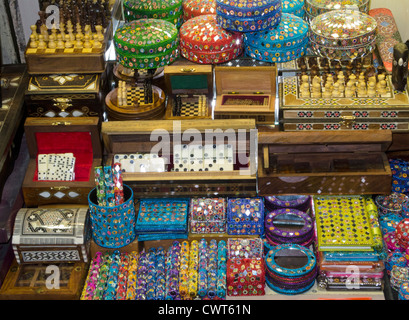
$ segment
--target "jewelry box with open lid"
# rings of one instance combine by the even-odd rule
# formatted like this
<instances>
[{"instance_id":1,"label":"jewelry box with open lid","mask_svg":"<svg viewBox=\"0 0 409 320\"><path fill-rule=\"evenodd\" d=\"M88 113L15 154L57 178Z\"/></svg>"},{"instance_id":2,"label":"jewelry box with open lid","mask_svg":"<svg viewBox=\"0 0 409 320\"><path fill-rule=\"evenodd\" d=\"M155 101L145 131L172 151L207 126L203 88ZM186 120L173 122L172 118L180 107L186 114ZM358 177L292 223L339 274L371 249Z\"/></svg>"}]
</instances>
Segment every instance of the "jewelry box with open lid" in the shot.
<instances>
[{"instance_id":1,"label":"jewelry box with open lid","mask_svg":"<svg viewBox=\"0 0 409 320\"><path fill-rule=\"evenodd\" d=\"M106 165L121 161L125 155L128 159L147 158L154 159L156 165L148 170L146 166L137 161L133 162L136 167L131 171L122 173L124 182L133 189L136 198L144 197L183 196L211 196L256 195L256 160L253 148L257 148L255 128L255 121L251 119L233 119L227 123L223 120L204 120L199 119L178 121L173 120L119 121L111 121L102 123L102 136L107 156ZM206 157L206 151L227 149L231 154L227 162L219 163L214 163L210 154ZM161 166L157 166L158 161L162 162Z\"/></svg>"},{"instance_id":2,"label":"jewelry box with open lid","mask_svg":"<svg viewBox=\"0 0 409 320\"><path fill-rule=\"evenodd\" d=\"M95 187L94 168L102 164L102 146L100 138L100 125L98 117L65 118L61 121L50 118L32 118L28 117L25 123L25 130L30 157L30 161L26 173L22 187L25 201L27 207L33 207L48 204L88 204L88 194ZM50 181L38 180L38 154L60 154L62 153L73 153L75 158L74 181Z\"/></svg>"},{"instance_id":3,"label":"jewelry box with open lid","mask_svg":"<svg viewBox=\"0 0 409 320\"><path fill-rule=\"evenodd\" d=\"M199 119L212 119L213 87L213 67L210 65L196 65L192 63L191 64L166 66L164 69L165 84L167 89L168 95L166 110L165 119L174 120Z\"/></svg>"},{"instance_id":4,"label":"jewelry box with open lid","mask_svg":"<svg viewBox=\"0 0 409 320\"><path fill-rule=\"evenodd\" d=\"M392 133L388 131L372 130L366 132L358 131L353 134L347 131L305 132L273 132L267 129L259 129L258 191L261 196L265 196L281 194L303 194L307 195L320 194L389 194L391 190L392 175L389 163L385 152L392 141Z\"/></svg>"},{"instance_id":5,"label":"jewelry box with open lid","mask_svg":"<svg viewBox=\"0 0 409 320\"><path fill-rule=\"evenodd\" d=\"M276 66L241 67L215 66L216 97L216 101L214 109L214 119L238 119L242 118L255 119L257 124L275 124L275 118L276 80Z\"/></svg>"}]
</instances>

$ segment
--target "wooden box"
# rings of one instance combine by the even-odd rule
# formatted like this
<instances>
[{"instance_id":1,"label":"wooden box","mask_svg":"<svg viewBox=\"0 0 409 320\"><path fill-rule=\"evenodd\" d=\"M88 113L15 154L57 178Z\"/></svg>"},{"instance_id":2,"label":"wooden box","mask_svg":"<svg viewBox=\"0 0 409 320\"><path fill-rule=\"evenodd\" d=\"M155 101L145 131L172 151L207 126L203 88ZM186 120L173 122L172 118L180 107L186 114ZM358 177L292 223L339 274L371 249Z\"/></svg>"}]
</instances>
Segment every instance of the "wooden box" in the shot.
<instances>
[{"instance_id":1,"label":"wooden box","mask_svg":"<svg viewBox=\"0 0 409 320\"><path fill-rule=\"evenodd\" d=\"M194 120L174 121L170 120L154 121L111 121L102 123L102 135L105 148L108 155L106 165L112 164L116 155L142 154L156 154L168 162L163 172L123 172L123 182L133 189L135 198L144 197L150 198L176 196L183 197L200 196L205 197L242 195L256 195L256 150L257 146L254 120L236 119L227 123L223 120ZM174 148L188 143L192 146L215 146L224 147L229 143L233 146L233 170L215 171L200 170L193 171L174 166L175 155ZM194 140L190 143L193 134Z\"/></svg>"},{"instance_id":2,"label":"wooden box","mask_svg":"<svg viewBox=\"0 0 409 320\"><path fill-rule=\"evenodd\" d=\"M257 125L261 124L272 125L275 123L276 76L276 66L241 67L215 66L216 98L216 102L214 110L214 119L231 119L246 118L255 119Z\"/></svg>"},{"instance_id":3,"label":"wooden box","mask_svg":"<svg viewBox=\"0 0 409 320\"><path fill-rule=\"evenodd\" d=\"M100 137L100 125L98 117L85 117L77 118L69 117L65 118L61 121L50 118L34 118L28 117L25 123L25 130L30 157L30 159L22 187L26 206L32 207L49 204L88 204L88 194L95 186L94 168L101 165L102 161L102 147ZM38 154L63 153L72 152L76 158L75 171L75 179L72 181L38 181L37 158Z\"/></svg>"},{"instance_id":4,"label":"wooden box","mask_svg":"<svg viewBox=\"0 0 409 320\"><path fill-rule=\"evenodd\" d=\"M89 264L79 262L75 263L43 264L31 265L18 265L15 260L11 265L0 291L0 300L78 300L81 295L88 269ZM53 286L59 283L59 289Z\"/></svg>"},{"instance_id":5,"label":"wooden box","mask_svg":"<svg viewBox=\"0 0 409 320\"><path fill-rule=\"evenodd\" d=\"M385 74L385 80L386 84L385 93L372 96L365 94L359 95L356 93L351 97L338 97L332 96L328 97L324 96L324 91L321 97L307 97L302 94L300 73L284 72L279 86L280 106L280 110L279 121L284 131L331 131L348 130L352 131L377 129L378 130L391 130L394 132L408 132L409 128L409 95L407 89L403 92L394 91L391 79L391 75ZM322 87L322 91L326 90Z\"/></svg>"},{"instance_id":6,"label":"wooden box","mask_svg":"<svg viewBox=\"0 0 409 320\"><path fill-rule=\"evenodd\" d=\"M25 97L27 108L27 117L47 117L51 118L62 117L100 117L102 120L102 115L104 110L103 99L105 88L105 74L71 74L67 75L61 74L51 74L47 75L34 75L30 76L28 85L25 93Z\"/></svg>"},{"instance_id":7,"label":"wooden box","mask_svg":"<svg viewBox=\"0 0 409 320\"><path fill-rule=\"evenodd\" d=\"M88 262L90 249L91 229L88 208L33 208L33 209L21 208L18 213L15 220L12 242L14 252L16 260L19 264L28 264L74 262Z\"/></svg>"},{"instance_id":8,"label":"wooden box","mask_svg":"<svg viewBox=\"0 0 409 320\"><path fill-rule=\"evenodd\" d=\"M264 196L284 194L303 194L307 195L320 194L336 195L341 194L389 194L392 188L391 171L385 152L392 141L392 135L391 131L372 130L367 132L359 131L352 133L346 131L310 132L271 132L267 130L259 131L259 138L258 185L259 195Z\"/></svg>"},{"instance_id":9,"label":"wooden box","mask_svg":"<svg viewBox=\"0 0 409 320\"><path fill-rule=\"evenodd\" d=\"M168 96L165 119L175 120L194 119L212 119L212 104L214 96L213 85L213 69L211 65L172 65L164 67L164 74L166 89ZM181 106L178 111L176 99L179 95L181 99Z\"/></svg>"}]
</instances>

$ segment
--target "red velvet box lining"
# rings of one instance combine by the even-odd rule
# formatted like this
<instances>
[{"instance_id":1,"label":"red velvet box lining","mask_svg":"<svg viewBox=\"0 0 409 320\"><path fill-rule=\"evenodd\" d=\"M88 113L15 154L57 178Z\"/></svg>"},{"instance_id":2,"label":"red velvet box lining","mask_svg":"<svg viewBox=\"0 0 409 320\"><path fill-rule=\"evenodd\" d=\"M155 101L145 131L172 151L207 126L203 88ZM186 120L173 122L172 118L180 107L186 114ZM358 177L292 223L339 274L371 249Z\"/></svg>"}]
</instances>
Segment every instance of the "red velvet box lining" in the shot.
<instances>
[{"instance_id":1,"label":"red velvet box lining","mask_svg":"<svg viewBox=\"0 0 409 320\"><path fill-rule=\"evenodd\" d=\"M36 137L38 153L37 155L42 154L73 153L76 159L74 171L75 175L75 181L89 181L93 162L93 149L91 137L91 132L36 132ZM34 176L34 181L38 181L38 169L36 165L36 170ZM36 163L38 163L38 159L36 159Z\"/></svg>"}]
</instances>

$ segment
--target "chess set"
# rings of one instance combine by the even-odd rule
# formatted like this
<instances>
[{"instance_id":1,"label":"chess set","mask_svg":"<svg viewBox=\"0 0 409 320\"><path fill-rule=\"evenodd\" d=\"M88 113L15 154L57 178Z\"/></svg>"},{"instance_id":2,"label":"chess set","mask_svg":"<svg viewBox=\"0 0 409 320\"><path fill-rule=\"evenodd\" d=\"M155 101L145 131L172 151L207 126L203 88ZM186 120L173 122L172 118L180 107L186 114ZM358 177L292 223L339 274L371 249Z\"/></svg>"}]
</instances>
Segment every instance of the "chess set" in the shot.
<instances>
[{"instance_id":1,"label":"chess set","mask_svg":"<svg viewBox=\"0 0 409 320\"><path fill-rule=\"evenodd\" d=\"M409 96L407 91L395 91L391 76L383 66L374 66L369 59L358 59L354 62L341 63L321 58L310 57L296 60L297 72L282 72L282 78L279 85L280 109L280 123L285 131L324 130L354 130L387 129L394 131L409 130Z\"/></svg>"},{"instance_id":2,"label":"chess set","mask_svg":"<svg viewBox=\"0 0 409 320\"><path fill-rule=\"evenodd\" d=\"M38 166L37 164L38 171L38 180L45 181L53 181L51 180L60 181L73 181L75 178L75 174L74 170L75 166L75 158L73 153L66 153L62 154L38 154Z\"/></svg>"},{"instance_id":3,"label":"chess set","mask_svg":"<svg viewBox=\"0 0 409 320\"><path fill-rule=\"evenodd\" d=\"M185 144L181 145L173 145L173 171L177 172L181 171L185 172L204 171L214 172L221 171L234 171L234 157L233 146L230 144L217 145L213 144L204 145L188 144L190 145Z\"/></svg>"},{"instance_id":4,"label":"chess set","mask_svg":"<svg viewBox=\"0 0 409 320\"><path fill-rule=\"evenodd\" d=\"M28 71L31 74L58 73L76 72L79 73L100 73L104 71L105 67L104 54L107 41L105 34L110 26L110 7L108 1L86 0L88 1L68 0L59 0L53 3L59 7L59 24L54 22L51 26L47 25L49 16L46 12L46 6L39 13L39 18L36 24L32 25L30 39L25 53Z\"/></svg>"},{"instance_id":5,"label":"chess set","mask_svg":"<svg viewBox=\"0 0 409 320\"><path fill-rule=\"evenodd\" d=\"M152 83L150 79L144 81L143 87L138 86L134 86L127 84L123 81L119 81L118 85L117 100L117 105L124 108L129 107L142 106L152 104L154 103L154 97L152 89Z\"/></svg>"},{"instance_id":6,"label":"chess set","mask_svg":"<svg viewBox=\"0 0 409 320\"><path fill-rule=\"evenodd\" d=\"M207 99L206 95L195 95L191 96L187 95L176 95L174 98L173 110L172 111L173 116L181 117L185 118L186 117L206 117L208 112L207 103Z\"/></svg>"}]
</instances>

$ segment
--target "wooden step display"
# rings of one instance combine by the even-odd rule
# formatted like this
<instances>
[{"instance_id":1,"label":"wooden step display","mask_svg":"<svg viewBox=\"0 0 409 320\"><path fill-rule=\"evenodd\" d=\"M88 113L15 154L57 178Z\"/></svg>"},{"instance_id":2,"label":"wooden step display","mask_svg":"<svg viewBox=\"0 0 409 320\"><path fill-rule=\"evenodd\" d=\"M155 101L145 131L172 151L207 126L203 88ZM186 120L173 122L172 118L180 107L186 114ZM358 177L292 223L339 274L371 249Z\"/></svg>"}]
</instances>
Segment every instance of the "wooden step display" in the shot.
<instances>
[{"instance_id":1,"label":"wooden step display","mask_svg":"<svg viewBox=\"0 0 409 320\"><path fill-rule=\"evenodd\" d=\"M356 194L389 194L392 188L391 171L385 152L393 140L391 131L372 130L367 132L359 131L352 133L345 131L309 132L270 132L266 129L259 132L258 190L260 195L264 196L282 194L301 194L310 195L319 194L323 195Z\"/></svg>"},{"instance_id":2,"label":"wooden step display","mask_svg":"<svg viewBox=\"0 0 409 320\"><path fill-rule=\"evenodd\" d=\"M214 119L255 119L257 125L275 125L275 119L276 80L277 75L275 66L239 67L215 66L214 70L215 74L216 90L216 103L214 109Z\"/></svg>"},{"instance_id":3,"label":"wooden step display","mask_svg":"<svg viewBox=\"0 0 409 320\"><path fill-rule=\"evenodd\" d=\"M88 204L88 194L95 187L94 168L102 164L102 146L100 138L100 122L98 117L67 117L60 121L52 118L33 118L27 117L25 124L25 131L30 159L22 187L25 201L27 207L33 207L51 204ZM53 171L57 176L41 178L39 172L39 155L59 154L72 153L75 159L75 165L71 181L59 175L66 169L56 164L57 170L50 170L52 175Z\"/></svg>"},{"instance_id":4,"label":"wooden step display","mask_svg":"<svg viewBox=\"0 0 409 320\"><path fill-rule=\"evenodd\" d=\"M102 135L105 148L108 155L106 165L118 162L122 164L123 176L123 182L132 188L136 198L143 197L160 197L177 196L182 197L205 196L254 196L256 192L256 165L255 158L256 136L254 120L232 120L227 123L222 120L192 120L176 121L168 120L156 121L148 120L146 121L111 121L102 123Z\"/></svg>"},{"instance_id":5,"label":"wooden step display","mask_svg":"<svg viewBox=\"0 0 409 320\"><path fill-rule=\"evenodd\" d=\"M199 119L212 119L213 88L213 69L211 65L172 65L164 67L164 73L166 88L168 96L165 119L174 120Z\"/></svg>"}]
</instances>

